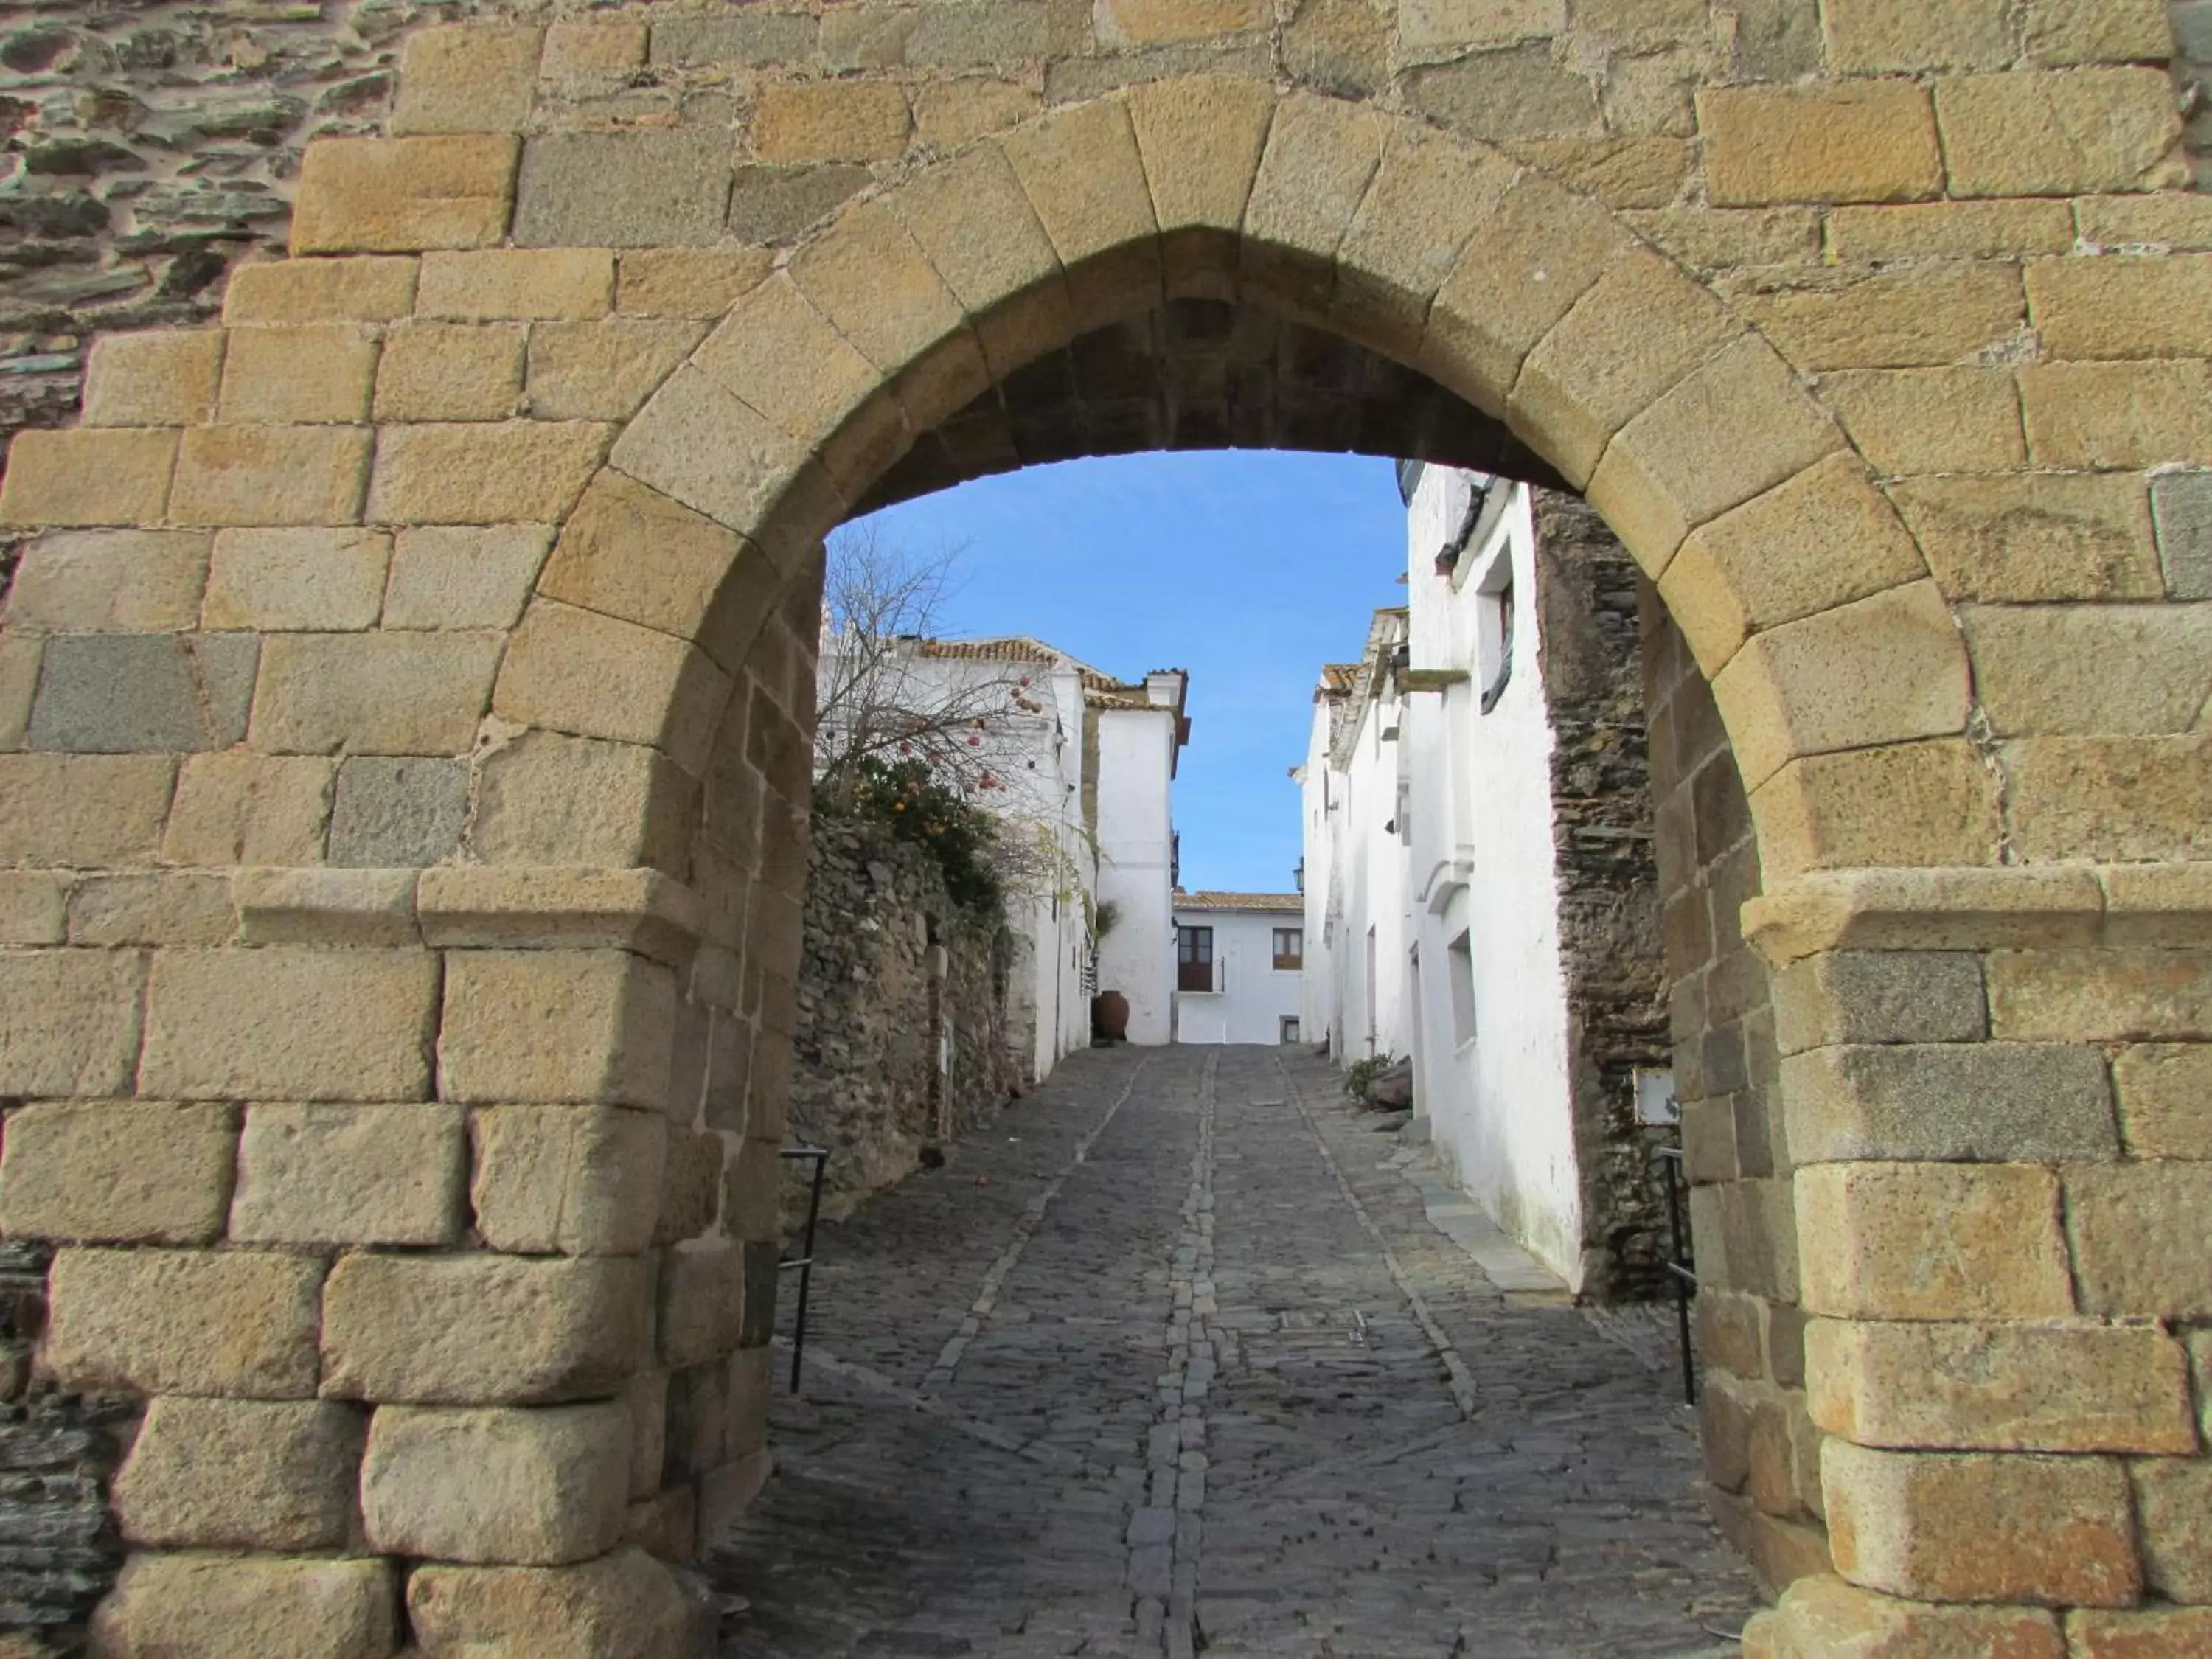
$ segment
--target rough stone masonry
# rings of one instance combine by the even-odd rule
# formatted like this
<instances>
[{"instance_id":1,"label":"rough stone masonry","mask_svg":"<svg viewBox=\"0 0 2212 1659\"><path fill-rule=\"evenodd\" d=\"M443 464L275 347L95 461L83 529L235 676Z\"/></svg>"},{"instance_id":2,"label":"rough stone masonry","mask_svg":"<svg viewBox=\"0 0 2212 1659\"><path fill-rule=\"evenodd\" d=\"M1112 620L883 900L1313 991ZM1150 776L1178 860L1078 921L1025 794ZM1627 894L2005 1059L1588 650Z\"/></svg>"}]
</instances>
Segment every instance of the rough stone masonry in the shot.
<instances>
[{"instance_id":1,"label":"rough stone masonry","mask_svg":"<svg viewBox=\"0 0 2212 1659\"><path fill-rule=\"evenodd\" d=\"M0 640L0 1225L50 1256L32 1387L145 1403L106 1504L128 1561L93 1623L109 1650L318 1658L678 1652L690 1618L673 1566L735 1522L766 1471L762 1389L799 960L819 538L910 461L939 481L1068 455L1224 441L1382 450L1495 466L1581 492L1653 582L1729 749L1759 879L1688 880L1699 994L1725 993L1716 1060L1771 1007L1775 1066L1729 1132L1780 1122L1779 1141L1714 1148L1696 1210L1699 1267L1762 1367L1802 1363L1807 1443L1771 1455L1780 1410L1714 1425L1717 1474L1817 1468L1825 1549L1768 1552L1769 1576L1797 1580L1750 1646L1796 1658L2010 1643L2072 1659L2202 1649L2208 1587L2206 1040L2212 1039L2212 226L2194 183L2204 6L2140 0L769 0L762 5L537 9L377 37L388 11L29 13L8 32L25 406L60 422L76 355L104 311L143 322L91 345L75 421L15 434L0 507L21 550ZM192 108L238 94L237 129L191 134Z\"/></svg>"}]
</instances>

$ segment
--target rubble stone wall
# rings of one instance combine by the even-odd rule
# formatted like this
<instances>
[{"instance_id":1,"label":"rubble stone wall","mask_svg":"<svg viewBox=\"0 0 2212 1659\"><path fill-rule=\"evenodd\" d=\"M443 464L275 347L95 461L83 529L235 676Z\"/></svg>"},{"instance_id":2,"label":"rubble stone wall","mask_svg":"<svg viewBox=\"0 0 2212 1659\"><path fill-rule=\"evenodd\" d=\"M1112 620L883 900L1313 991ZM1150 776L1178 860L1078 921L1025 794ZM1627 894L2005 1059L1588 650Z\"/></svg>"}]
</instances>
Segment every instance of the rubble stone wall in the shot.
<instances>
[{"instance_id":1,"label":"rubble stone wall","mask_svg":"<svg viewBox=\"0 0 2212 1659\"><path fill-rule=\"evenodd\" d=\"M1020 1084L1005 990L1011 942L996 916L975 916L951 902L935 864L922 849L866 822L817 814L813 823L803 953L798 981L789 1117L793 1137L831 1150L824 1176L824 1215L836 1217L914 1170L925 1146L959 1135L1004 1103ZM798 1165L787 1178L783 1211L787 1234L805 1213ZM940 1020L950 1029L950 1068L940 1073Z\"/></svg>"},{"instance_id":2,"label":"rubble stone wall","mask_svg":"<svg viewBox=\"0 0 2212 1659\"><path fill-rule=\"evenodd\" d=\"M1668 1064L1666 996L1639 635L1640 572L1601 518L1581 499L1541 489L1536 492L1538 641L1550 724L1553 857L1569 1024L1570 1085L1582 1202L1586 1291L1606 1299L1649 1297L1666 1291L1667 1220L1652 1151L1665 1133L1638 1124L1635 1071Z\"/></svg>"}]
</instances>

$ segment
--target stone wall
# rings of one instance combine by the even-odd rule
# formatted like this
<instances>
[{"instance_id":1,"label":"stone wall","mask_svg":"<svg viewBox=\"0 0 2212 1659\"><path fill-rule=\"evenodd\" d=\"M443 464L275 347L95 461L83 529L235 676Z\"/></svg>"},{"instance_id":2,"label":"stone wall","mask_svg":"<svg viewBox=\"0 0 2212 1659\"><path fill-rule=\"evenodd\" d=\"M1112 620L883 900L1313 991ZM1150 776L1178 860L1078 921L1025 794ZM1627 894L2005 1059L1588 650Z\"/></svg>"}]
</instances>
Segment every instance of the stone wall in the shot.
<instances>
[{"instance_id":1,"label":"stone wall","mask_svg":"<svg viewBox=\"0 0 2212 1659\"><path fill-rule=\"evenodd\" d=\"M1534 492L1539 655L1553 731L1551 797L1561 961L1566 981L1571 1082L1583 1226L1584 1290L1603 1300L1654 1296L1664 1291L1668 1237L1662 1188L1656 1184L1652 1148L1663 1133L1638 1124L1634 1070L1668 1064L1666 995L1639 639L1639 576L1632 559L1585 501L1540 489Z\"/></svg>"},{"instance_id":2,"label":"stone wall","mask_svg":"<svg viewBox=\"0 0 2212 1659\"><path fill-rule=\"evenodd\" d=\"M1022 1081L1006 993L1012 944L997 916L978 917L951 903L937 866L924 850L868 822L817 814L813 825L789 1109L793 1137L832 1150L824 1176L824 1213L836 1218L908 1173L945 1126L956 1138L1015 1092ZM786 1171L784 1212L787 1232L804 1214L803 1164ZM940 1022L951 1024L949 1066L940 1073Z\"/></svg>"},{"instance_id":3,"label":"stone wall","mask_svg":"<svg viewBox=\"0 0 2212 1659\"><path fill-rule=\"evenodd\" d=\"M1651 783L1676 1084L1698 1276L1696 1349L1705 1373L1699 1406L1716 1518L1771 1587L1827 1570L1817 1433L1808 1414L1796 1226L1778 1087L1779 1060L1766 967L1744 941L1739 912L1761 889L1760 859L1741 779L1711 694L1675 624L1646 583L1642 586L1644 699L1649 710Z\"/></svg>"}]
</instances>

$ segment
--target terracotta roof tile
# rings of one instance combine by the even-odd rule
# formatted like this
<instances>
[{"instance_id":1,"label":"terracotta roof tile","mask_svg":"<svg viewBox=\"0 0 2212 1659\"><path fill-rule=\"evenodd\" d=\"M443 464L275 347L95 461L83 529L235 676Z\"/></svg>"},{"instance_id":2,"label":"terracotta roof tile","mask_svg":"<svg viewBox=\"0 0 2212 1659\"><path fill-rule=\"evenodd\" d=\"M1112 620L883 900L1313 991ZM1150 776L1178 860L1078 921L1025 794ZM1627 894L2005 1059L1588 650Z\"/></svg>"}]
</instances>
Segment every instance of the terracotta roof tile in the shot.
<instances>
[{"instance_id":1,"label":"terracotta roof tile","mask_svg":"<svg viewBox=\"0 0 2212 1659\"><path fill-rule=\"evenodd\" d=\"M1173 901L1175 909L1191 909L1281 912L1304 912L1304 900L1303 894L1248 893L1207 890L1191 891L1176 890Z\"/></svg>"}]
</instances>

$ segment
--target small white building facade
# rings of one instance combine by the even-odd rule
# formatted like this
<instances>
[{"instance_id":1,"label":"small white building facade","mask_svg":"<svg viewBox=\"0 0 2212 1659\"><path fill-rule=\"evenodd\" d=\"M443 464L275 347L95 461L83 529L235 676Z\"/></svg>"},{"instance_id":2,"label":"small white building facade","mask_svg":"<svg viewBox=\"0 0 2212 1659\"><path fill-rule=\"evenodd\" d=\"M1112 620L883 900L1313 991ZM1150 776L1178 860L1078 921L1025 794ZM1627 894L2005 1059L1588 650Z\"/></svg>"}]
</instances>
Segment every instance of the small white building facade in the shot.
<instances>
[{"instance_id":1,"label":"small white building facade","mask_svg":"<svg viewBox=\"0 0 2212 1659\"><path fill-rule=\"evenodd\" d=\"M1103 904L1139 914L1158 911L1150 981L1115 956L1114 971L1142 990L1145 1005L1158 1011L1157 1042L1164 1043L1172 993L1167 902L1174 846L1169 794L1182 737L1182 674L1173 674L1165 715L1153 703L1150 681L1126 684L1040 640L1012 636L971 641L901 639L884 672L896 682L876 695L906 708L975 710L975 801L996 814L1022 867L1004 905L1013 945L1006 978L1009 1024L1032 1080L1042 1081L1065 1054L1091 1042L1093 993L1107 967L1110 931L1097 925ZM836 672L837 637L824 635L820 673L825 688Z\"/></svg>"},{"instance_id":2,"label":"small white building facade","mask_svg":"<svg viewBox=\"0 0 2212 1659\"><path fill-rule=\"evenodd\" d=\"M1279 1044L1302 1040L1305 922L1303 896L1202 890L1175 894L1173 915L1176 931L1175 1042L1200 1044Z\"/></svg>"},{"instance_id":3,"label":"small white building facade","mask_svg":"<svg viewBox=\"0 0 2212 1659\"><path fill-rule=\"evenodd\" d=\"M1149 672L1140 684L1120 684L1097 674L1085 683L1086 817L1096 838L1097 911L1103 922L1096 948L1096 982L1098 992L1119 992L1128 1004L1126 1038L1136 1045L1164 1045L1173 1041L1175 952L1173 895L1176 879L1176 840L1171 810L1171 786L1190 726L1184 708L1188 677L1180 669Z\"/></svg>"},{"instance_id":4,"label":"small white building facade","mask_svg":"<svg viewBox=\"0 0 2212 1659\"><path fill-rule=\"evenodd\" d=\"M1322 949L1309 952L1305 1019L1342 1063L1382 1054L1413 1059L1415 1103L1448 1169L1495 1220L1577 1290L1606 1296L1656 1288L1663 1222L1636 1104L1640 1078L1668 1065L1666 1015L1643 721L1635 567L1589 510L1576 499L1455 469L1410 465L1401 470L1408 507L1407 606L1376 613L1362 660L1323 670L1302 782L1310 929L1319 922Z\"/></svg>"}]
</instances>

